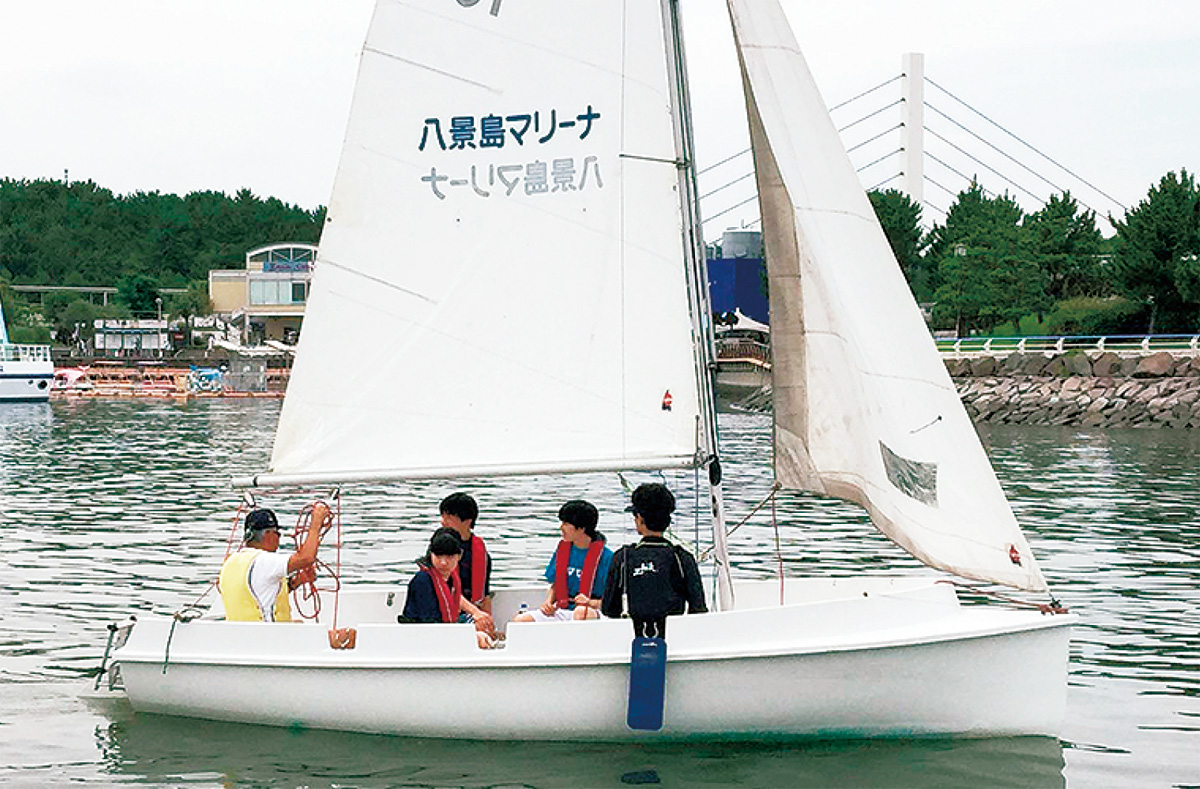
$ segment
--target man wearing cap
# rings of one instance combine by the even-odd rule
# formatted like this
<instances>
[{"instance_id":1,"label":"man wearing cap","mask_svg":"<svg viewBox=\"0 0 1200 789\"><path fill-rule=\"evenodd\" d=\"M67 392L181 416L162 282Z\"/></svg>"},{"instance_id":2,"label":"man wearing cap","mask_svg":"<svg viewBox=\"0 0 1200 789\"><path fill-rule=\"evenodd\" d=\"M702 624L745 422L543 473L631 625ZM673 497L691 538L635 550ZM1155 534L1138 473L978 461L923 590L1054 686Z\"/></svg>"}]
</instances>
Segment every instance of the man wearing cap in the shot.
<instances>
[{"instance_id":1,"label":"man wearing cap","mask_svg":"<svg viewBox=\"0 0 1200 789\"><path fill-rule=\"evenodd\" d=\"M244 529L244 546L225 560L219 575L218 584L228 621L291 621L288 593L290 588L302 579L305 572L311 575L316 560L322 528L331 517L330 509L321 501L313 506L311 524L304 542L296 552L289 554L277 553L280 542L280 529L274 512L268 509L256 509L247 514ZM294 583L289 583L289 576L293 576Z\"/></svg>"},{"instance_id":2,"label":"man wearing cap","mask_svg":"<svg viewBox=\"0 0 1200 789\"><path fill-rule=\"evenodd\" d=\"M672 544L663 536L675 509L675 498L664 485L657 483L639 485L632 495L632 504L627 510L633 514L635 526L642 539L636 544L623 547L614 555L601 606L602 613L608 617L620 617L627 608L638 637L665 637L665 620L668 615L687 613L702 613L707 611L700 574L694 556L683 548Z\"/></svg>"}]
</instances>

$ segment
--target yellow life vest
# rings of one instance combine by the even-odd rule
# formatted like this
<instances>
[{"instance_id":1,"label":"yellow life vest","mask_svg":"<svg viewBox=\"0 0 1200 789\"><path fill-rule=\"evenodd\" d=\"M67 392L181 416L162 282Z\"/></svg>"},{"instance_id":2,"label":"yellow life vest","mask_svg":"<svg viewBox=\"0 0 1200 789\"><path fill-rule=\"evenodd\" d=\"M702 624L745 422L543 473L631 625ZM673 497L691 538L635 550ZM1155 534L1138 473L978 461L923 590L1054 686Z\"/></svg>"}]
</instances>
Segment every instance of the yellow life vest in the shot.
<instances>
[{"instance_id":1,"label":"yellow life vest","mask_svg":"<svg viewBox=\"0 0 1200 789\"><path fill-rule=\"evenodd\" d=\"M259 603L252 593L249 582L249 574L254 561L263 551L253 548L244 548L226 558L219 575L218 584L225 610L227 621L264 621ZM291 622L287 584L285 578L280 581L280 589L275 601L274 616L276 622Z\"/></svg>"}]
</instances>

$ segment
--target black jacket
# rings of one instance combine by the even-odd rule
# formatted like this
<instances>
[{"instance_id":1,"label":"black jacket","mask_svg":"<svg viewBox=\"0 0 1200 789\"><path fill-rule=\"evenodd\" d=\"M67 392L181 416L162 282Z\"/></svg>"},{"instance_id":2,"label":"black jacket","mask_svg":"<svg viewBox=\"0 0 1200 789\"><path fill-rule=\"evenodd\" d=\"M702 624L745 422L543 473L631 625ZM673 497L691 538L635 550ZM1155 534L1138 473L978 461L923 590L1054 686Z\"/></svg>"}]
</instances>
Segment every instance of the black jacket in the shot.
<instances>
[{"instance_id":1,"label":"black jacket","mask_svg":"<svg viewBox=\"0 0 1200 789\"><path fill-rule=\"evenodd\" d=\"M648 536L635 545L624 546L615 553L609 573L601 607L603 615L610 617L620 617L628 606L630 616L643 620L651 620L682 613L702 613L707 611L700 574L694 556L681 547L675 546L662 537Z\"/></svg>"}]
</instances>

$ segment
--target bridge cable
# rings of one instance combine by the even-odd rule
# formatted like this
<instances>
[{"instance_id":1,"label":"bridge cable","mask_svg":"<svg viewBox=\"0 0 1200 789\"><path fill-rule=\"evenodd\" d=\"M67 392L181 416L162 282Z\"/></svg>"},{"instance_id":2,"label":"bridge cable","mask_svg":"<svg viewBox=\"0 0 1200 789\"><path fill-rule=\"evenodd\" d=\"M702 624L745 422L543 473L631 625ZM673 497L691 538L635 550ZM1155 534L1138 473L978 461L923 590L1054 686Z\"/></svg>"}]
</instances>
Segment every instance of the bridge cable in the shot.
<instances>
[{"instance_id":1,"label":"bridge cable","mask_svg":"<svg viewBox=\"0 0 1200 789\"><path fill-rule=\"evenodd\" d=\"M856 169L856 173L860 173L865 170L877 164L902 152L903 152L903 149L897 149L864 165Z\"/></svg>"},{"instance_id":2,"label":"bridge cable","mask_svg":"<svg viewBox=\"0 0 1200 789\"><path fill-rule=\"evenodd\" d=\"M728 182L721 186L715 188L704 194L700 195L697 199L702 200L726 188L742 181L755 175L755 171L751 171Z\"/></svg>"},{"instance_id":3,"label":"bridge cable","mask_svg":"<svg viewBox=\"0 0 1200 789\"><path fill-rule=\"evenodd\" d=\"M1018 136L953 94L930 78L926 77L926 81L942 92L999 129L1049 162L1111 201L1123 210L1128 211L1126 206L1105 192L1039 150Z\"/></svg>"},{"instance_id":4,"label":"bridge cable","mask_svg":"<svg viewBox=\"0 0 1200 789\"><path fill-rule=\"evenodd\" d=\"M899 172L894 174L888 178L878 183L866 191L870 192L876 191L883 185L895 180L903 175L903 173Z\"/></svg>"},{"instance_id":5,"label":"bridge cable","mask_svg":"<svg viewBox=\"0 0 1200 789\"><path fill-rule=\"evenodd\" d=\"M845 125L837 129L839 134L849 129L858 124L876 116L894 107L903 103L903 99L898 99L879 109Z\"/></svg>"},{"instance_id":6,"label":"bridge cable","mask_svg":"<svg viewBox=\"0 0 1200 789\"><path fill-rule=\"evenodd\" d=\"M745 205L758 200L758 193L740 202L721 211L711 215L702 220L702 224L705 224L719 217Z\"/></svg>"},{"instance_id":7,"label":"bridge cable","mask_svg":"<svg viewBox=\"0 0 1200 789\"><path fill-rule=\"evenodd\" d=\"M1065 193L1069 191L1051 181L984 138L929 103L924 105L956 126L1039 179L1060 193ZM1076 196L1076 201L1094 214L1101 214L1097 210Z\"/></svg>"},{"instance_id":8,"label":"bridge cable","mask_svg":"<svg viewBox=\"0 0 1200 789\"><path fill-rule=\"evenodd\" d=\"M851 153L856 150L869 144L899 129L903 128L903 124L896 124L896 125L874 136L851 147L846 149L847 154Z\"/></svg>"},{"instance_id":9,"label":"bridge cable","mask_svg":"<svg viewBox=\"0 0 1200 789\"><path fill-rule=\"evenodd\" d=\"M700 170L695 174L698 176L750 152L753 148L747 148L739 152L729 156L714 164L708 166Z\"/></svg>"},{"instance_id":10,"label":"bridge cable","mask_svg":"<svg viewBox=\"0 0 1200 789\"><path fill-rule=\"evenodd\" d=\"M991 172L1015 188L1029 196L1045 206L1046 200L1042 198L1018 184L997 170L946 138L935 131L926 127L925 130L938 139L945 143L977 164Z\"/></svg>"},{"instance_id":11,"label":"bridge cable","mask_svg":"<svg viewBox=\"0 0 1200 789\"><path fill-rule=\"evenodd\" d=\"M901 73L880 84L842 102L828 109L830 113L841 108L882 88L887 86L903 77Z\"/></svg>"},{"instance_id":12,"label":"bridge cable","mask_svg":"<svg viewBox=\"0 0 1200 789\"><path fill-rule=\"evenodd\" d=\"M985 187L981 184L979 184L976 178L969 176L958 170L948 163L927 151L926 150L925 155L932 160L940 164L947 169L970 183L977 184L986 196L993 199L997 197L998 195ZM926 178L937 185L932 179ZM951 194L957 195L957 193L951 192Z\"/></svg>"}]
</instances>

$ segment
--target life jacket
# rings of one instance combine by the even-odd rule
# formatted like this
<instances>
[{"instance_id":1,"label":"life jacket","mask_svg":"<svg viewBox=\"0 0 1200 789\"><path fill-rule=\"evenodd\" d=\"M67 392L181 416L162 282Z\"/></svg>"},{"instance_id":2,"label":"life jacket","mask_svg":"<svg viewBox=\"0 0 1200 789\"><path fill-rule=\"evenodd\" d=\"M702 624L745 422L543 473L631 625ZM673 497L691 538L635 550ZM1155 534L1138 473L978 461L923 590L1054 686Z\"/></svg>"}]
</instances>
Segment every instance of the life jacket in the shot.
<instances>
[{"instance_id":1,"label":"life jacket","mask_svg":"<svg viewBox=\"0 0 1200 789\"><path fill-rule=\"evenodd\" d=\"M448 582L432 567L422 564L421 569L429 575L432 581L443 623L452 623L457 621L459 616L461 599L461 580L457 566L453 571Z\"/></svg>"},{"instance_id":2,"label":"life jacket","mask_svg":"<svg viewBox=\"0 0 1200 789\"><path fill-rule=\"evenodd\" d=\"M470 540L471 546L472 563L471 570L471 586L472 603L478 605L483 601L486 582L486 571L489 558L482 539L473 533ZM454 572L457 579L458 569Z\"/></svg>"},{"instance_id":3,"label":"life jacket","mask_svg":"<svg viewBox=\"0 0 1200 789\"><path fill-rule=\"evenodd\" d=\"M647 620L659 619L673 613L679 613L683 597L679 588L683 583L683 571L676 547L666 542L642 542L628 547L623 569L628 610L632 618ZM680 565L677 575L678 581L673 580L673 569L674 565Z\"/></svg>"},{"instance_id":4,"label":"life jacket","mask_svg":"<svg viewBox=\"0 0 1200 789\"><path fill-rule=\"evenodd\" d=\"M265 621L259 603L252 592L249 583L249 576L254 560L264 551L254 548L244 548L227 557L223 564L218 579L218 584L225 610L227 621ZM280 588L274 604L274 622L291 622L287 584L286 578L280 581Z\"/></svg>"},{"instance_id":5,"label":"life jacket","mask_svg":"<svg viewBox=\"0 0 1200 789\"><path fill-rule=\"evenodd\" d=\"M573 602L569 595L567 582L572 542L561 539L556 554L556 569L554 587L558 609L572 608ZM604 539L593 539L587 551L581 575L579 590L590 597L597 568L605 546Z\"/></svg>"}]
</instances>

